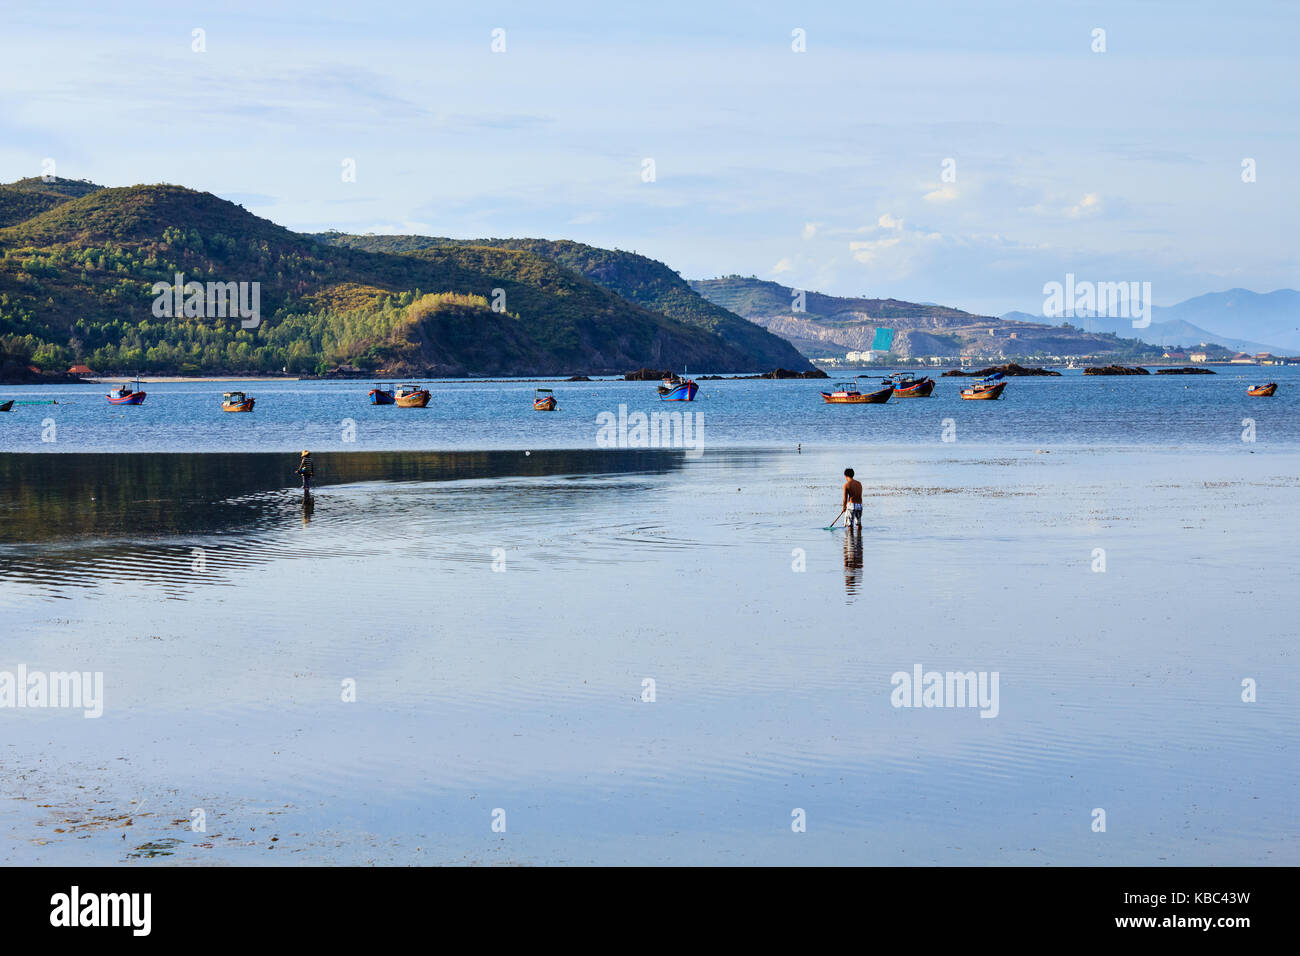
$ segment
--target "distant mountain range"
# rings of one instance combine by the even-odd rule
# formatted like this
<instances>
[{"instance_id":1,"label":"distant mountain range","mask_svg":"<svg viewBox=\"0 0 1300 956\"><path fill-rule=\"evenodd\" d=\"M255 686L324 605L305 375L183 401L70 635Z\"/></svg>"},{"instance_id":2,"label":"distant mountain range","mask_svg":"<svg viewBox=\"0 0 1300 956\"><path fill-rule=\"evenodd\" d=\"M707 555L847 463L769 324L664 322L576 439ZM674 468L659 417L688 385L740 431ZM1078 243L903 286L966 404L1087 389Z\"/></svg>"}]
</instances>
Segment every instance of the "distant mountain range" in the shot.
<instances>
[{"instance_id":1,"label":"distant mountain range","mask_svg":"<svg viewBox=\"0 0 1300 956\"><path fill-rule=\"evenodd\" d=\"M4 365L59 370L83 362L99 372L190 373L263 372L319 373L340 366L391 376L619 373L643 367L743 372L812 368L791 344L700 298L667 266L634 254L542 240L454 240L295 233L210 194L168 184L104 189L92 183L32 178L0 186L0 354ZM179 273L186 283L257 283L261 310L256 328L214 314L160 314L155 284L172 282Z\"/></svg>"},{"instance_id":2,"label":"distant mountain range","mask_svg":"<svg viewBox=\"0 0 1300 956\"><path fill-rule=\"evenodd\" d=\"M870 349L877 328L895 329L892 354L1024 358L1091 355L1142 361L1166 345L1217 342L1245 352L1300 353L1300 293L1285 289L1263 296L1237 288L1155 310L1151 328L1136 331L1127 320L1075 319L1073 329L1022 313L990 318L931 303L830 296L741 275L687 282L666 265L643 256L569 241L295 233L211 194L168 184L109 189L84 181L31 179L0 185L0 375L29 374L28 365L55 372L83 362L99 372L181 373L325 373L335 369L386 377L617 373L642 367L737 372L810 369L812 359ZM159 294L178 274L191 285L258 284L261 321L248 325L226 315L159 311Z\"/></svg>"},{"instance_id":3,"label":"distant mountain range","mask_svg":"<svg viewBox=\"0 0 1300 956\"><path fill-rule=\"evenodd\" d=\"M1300 291L1285 289L1263 294L1237 288L1224 292L1204 294L1168 307L1153 306L1151 324L1145 329L1133 329L1131 320L1090 317L1069 318L1071 323L1084 329L1138 338L1152 345L1193 347L1202 343L1212 343L1246 353L1269 352L1280 355L1300 355ZM1041 316L1014 311L1003 314L1002 319L1014 321L1043 321Z\"/></svg>"},{"instance_id":4,"label":"distant mountain range","mask_svg":"<svg viewBox=\"0 0 1300 956\"><path fill-rule=\"evenodd\" d=\"M1146 347L1131 337L1069 329L1029 317L1022 321L973 314L943 306L888 299L837 297L809 291L805 292L770 281L734 275L715 279L691 281L691 288L710 301L789 340L804 354L815 358L871 349L876 328L895 329L891 352L901 358L935 355L953 357L963 355L1021 357L1040 355L1072 356L1101 354L1140 358Z\"/></svg>"}]
</instances>

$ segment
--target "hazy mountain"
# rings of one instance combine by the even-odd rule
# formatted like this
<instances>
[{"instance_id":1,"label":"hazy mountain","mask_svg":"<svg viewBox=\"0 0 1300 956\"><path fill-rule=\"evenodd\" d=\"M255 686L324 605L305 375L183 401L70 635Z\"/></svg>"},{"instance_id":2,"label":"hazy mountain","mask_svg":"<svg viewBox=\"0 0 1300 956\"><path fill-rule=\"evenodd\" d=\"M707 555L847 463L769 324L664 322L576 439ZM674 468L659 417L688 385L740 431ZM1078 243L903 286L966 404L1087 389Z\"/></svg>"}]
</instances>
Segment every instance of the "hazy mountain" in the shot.
<instances>
[{"instance_id":1,"label":"hazy mountain","mask_svg":"<svg viewBox=\"0 0 1300 956\"><path fill-rule=\"evenodd\" d=\"M1061 320L1090 331L1109 332L1165 347L1191 347L1203 343L1210 343L1252 354L1265 351L1283 355L1300 353L1300 332L1287 337L1286 324L1300 321L1300 294L1287 289L1261 296L1243 289L1203 295L1169 307L1153 306L1151 324L1145 328L1133 328L1131 319L1082 316ZM1001 317L1011 321L1045 321L1042 317L1012 310ZM1265 336L1264 331L1252 330L1252 323L1261 330L1276 329L1278 334ZM1232 330L1242 330L1252 337L1244 337Z\"/></svg>"},{"instance_id":2,"label":"hazy mountain","mask_svg":"<svg viewBox=\"0 0 1300 956\"><path fill-rule=\"evenodd\" d=\"M949 307L890 299L832 296L810 291L803 292L802 311L798 310L800 290L752 277L731 276L690 282L692 288L711 301L789 340L807 356L820 357L870 349L877 327L895 329L891 353L901 357L936 355L955 357L962 354L1022 356L1041 354L1061 355L1128 354L1144 348L1135 340L1062 328L1027 315L1024 323L973 314Z\"/></svg>"},{"instance_id":3,"label":"hazy mountain","mask_svg":"<svg viewBox=\"0 0 1300 956\"><path fill-rule=\"evenodd\" d=\"M1224 292L1209 293L1184 301L1173 306L1153 308L1153 323L1179 321L1234 339L1276 343L1276 347L1268 350L1300 355L1300 292L1288 288L1261 294L1238 288Z\"/></svg>"}]
</instances>

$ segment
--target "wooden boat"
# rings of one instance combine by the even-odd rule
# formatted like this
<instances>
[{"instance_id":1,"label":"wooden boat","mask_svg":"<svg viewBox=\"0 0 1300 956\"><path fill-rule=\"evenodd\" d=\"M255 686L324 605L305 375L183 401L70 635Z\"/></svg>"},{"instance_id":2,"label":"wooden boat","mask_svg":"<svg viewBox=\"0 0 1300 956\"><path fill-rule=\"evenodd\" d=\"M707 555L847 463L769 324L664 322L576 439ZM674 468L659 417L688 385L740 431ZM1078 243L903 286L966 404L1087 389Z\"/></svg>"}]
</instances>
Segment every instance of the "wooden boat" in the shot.
<instances>
[{"instance_id":1,"label":"wooden boat","mask_svg":"<svg viewBox=\"0 0 1300 956\"><path fill-rule=\"evenodd\" d=\"M691 379L673 379L665 380L658 388L659 398L663 401L682 401L689 402L694 400L698 390L698 384Z\"/></svg>"},{"instance_id":2,"label":"wooden boat","mask_svg":"<svg viewBox=\"0 0 1300 956\"><path fill-rule=\"evenodd\" d=\"M961 391L961 399L966 400L996 400L1000 398L1007 384L1005 381L984 381Z\"/></svg>"},{"instance_id":3,"label":"wooden boat","mask_svg":"<svg viewBox=\"0 0 1300 956\"><path fill-rule=\"evenodd\" d=\"M255 399L242 392L227 392L223 394L222 408L223 412L249 412L253 411Z\"/></svg>"},{"instance_id":4,"label":"wooden boat","mask_svg":"<svg viewBox=\"0 0 1300 956\"><path fill-rule=\"evenodd\" d=\"M1268 384L1249 387L1247 393L1249 396L1260 397L1268 397L1273 396L1277 388L1277 383L1270 383Z\"/></svg>"},{"instance_id":5,"label":"wooden boat","mask_svg":"<svg viewBox=\"0 0 1300 956\"><path fill-rule=\"evenodd\" d=\"M431 393L427 390L418 385L403 385L398 387L395 396L395 404L400 407L415 407L422 408L426 407L431 397Z\"/></svg>"},{"instance_id":6,"label":"wooden boat","mask_svg":"<svg viewBox=\"0 0 1300 956\"><path fill-rule=\"evenodd\" d=\"M836 383L832 392L821 392L824 402L830 404L882 404L887 402L894 392L894 388L891 384L880 390L868 393L862 393L855 382Z\"/></svg>"},{"instance_id":7,"label":"wooden boat","mask_svg":"<svg viewBox=\"0 0 1300 956\"><path fill-rule=\"evenodd\" d=\"M373 405L391 405L395 404L394 388L393 384L379 383L373 386L369 393L369 402Z\"/></svg>"},{"instance_id":8,"label":"wooden boat","mask_svg":"<svg viewBox=\"0 0 1300 956\"><path fill-rule=\"evenodd\" d=\"M8 400L4 402L0 402L0 412L7 412L11 411L15 400Z\"/></svg>"},{"instance_id":9,"label":"wooden boat","mask_svg":"<svg viewBox=\"0 0 1300 956\"><path fill-rule=\"evenodd\" d=\"M139 388L140 384L138 377L134 388L130 385L125 383L112 389L106 397L111 405L139 405L143 403L147 393Z\"/></svg>"},{"instance_id":10,"label":"wooden boat","mask_svg":"<svg viewBox=\"0 0 1300 956\"><path fill-rule=\"evenodd\" d=\"M935 386L935 380L929 377L916 378L908 373L899 373L891 377L894 390L894 397L902 398L907 397L929 397Z\"/></svg>"},{"instance_id":11,"label":"wooden boat","mask_svg":"<svg viewBox=\"0 0 1300 956\"><path fill-rule=\"evenodd\" d=\"M535 396L533 402L533 409L536 411L554 411L558 410L558 404L551 389L547 389L539 388L535 390Z\"/></svg>"}]
</instances>

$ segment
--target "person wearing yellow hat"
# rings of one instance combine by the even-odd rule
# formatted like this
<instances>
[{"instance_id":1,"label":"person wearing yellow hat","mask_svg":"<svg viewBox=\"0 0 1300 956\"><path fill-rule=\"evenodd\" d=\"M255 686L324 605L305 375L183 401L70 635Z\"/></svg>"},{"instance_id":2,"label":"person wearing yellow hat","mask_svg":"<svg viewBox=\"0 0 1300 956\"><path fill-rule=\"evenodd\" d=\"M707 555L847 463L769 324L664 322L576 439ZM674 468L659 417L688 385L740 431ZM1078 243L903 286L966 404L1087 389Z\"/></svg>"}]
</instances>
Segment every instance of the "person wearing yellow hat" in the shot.
<instances>
[{"instance_id":1,"label":"person wearing yellow hat","mask_svg":"<svg viewBox=\"0 0 1300 956\"><path fill-rule=\"evenodd\" d=\"M309 491L314 470L310 451L304 449L301 453L299 465L296 474L301 475L303 484L304 491Z\"/></svg>"}]
</instances>

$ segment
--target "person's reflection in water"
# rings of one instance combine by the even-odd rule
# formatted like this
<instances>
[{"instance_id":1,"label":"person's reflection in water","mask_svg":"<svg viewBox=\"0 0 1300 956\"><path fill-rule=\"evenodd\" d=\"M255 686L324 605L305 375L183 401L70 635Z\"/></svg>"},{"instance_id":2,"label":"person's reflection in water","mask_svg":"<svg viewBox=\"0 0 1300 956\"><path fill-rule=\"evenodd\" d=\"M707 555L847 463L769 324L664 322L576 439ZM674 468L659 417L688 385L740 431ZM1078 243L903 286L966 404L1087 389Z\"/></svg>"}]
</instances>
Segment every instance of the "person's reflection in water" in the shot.
<instances>
[{"instance_id":1,"label":"person's reflection in water","mask_svg":"<svg viewBox=\"0 0 1300 956\"><path fill-rule=\"evenodd\" d=\"M856 593L860 585L863 571L864 561L861 522L857 522L852 526L845 526L844 549L845 585L847 594L852 595Z\"/></svg>"},{"instance_id":2,"label":"person's reflection in water","mask_svg":"<svg viewBox=\"0 0 1300 956\"><path fill-rule=\"evenodd\" d=\"M304 528L310 523L314 510L314 499L310 491L304 490L302 501L302 521Z\"/></svg>"}]
</instances>

